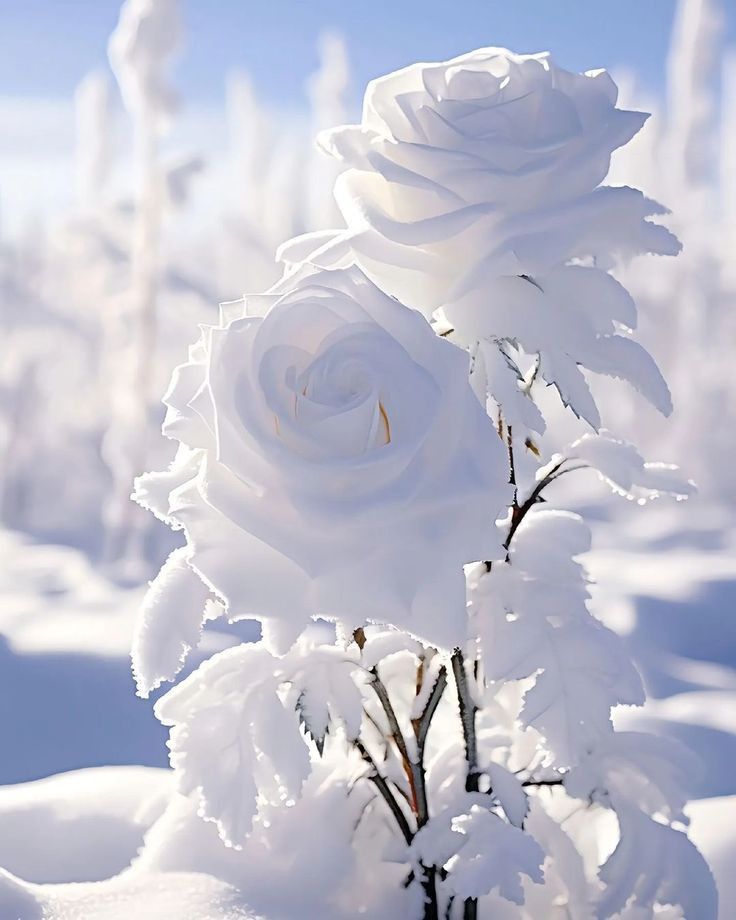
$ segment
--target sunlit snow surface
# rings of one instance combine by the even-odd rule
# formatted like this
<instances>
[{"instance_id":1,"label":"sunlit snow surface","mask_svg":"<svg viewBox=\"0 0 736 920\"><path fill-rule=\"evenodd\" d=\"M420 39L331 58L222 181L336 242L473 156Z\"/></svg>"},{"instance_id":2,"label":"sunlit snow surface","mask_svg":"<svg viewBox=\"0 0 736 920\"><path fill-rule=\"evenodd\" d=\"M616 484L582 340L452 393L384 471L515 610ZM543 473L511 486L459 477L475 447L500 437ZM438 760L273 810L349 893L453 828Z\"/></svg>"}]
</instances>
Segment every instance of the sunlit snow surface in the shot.
<instances>
[{"instance_id":1,"label":"sunlit snow surface","mask_svg":"<svg viewBox=\"0 0 736 920\"><path fill-rule=\"evenodd\" d=\"M249 910L236 890L226 883L200 873L162 873L143 876L123 875L104 883L70 884L55 886L37 886L24 884L11 876L0 875L0 907L6 920L89 920L126 920L131 917L148 918L170 917L179 920L259 920L259 916Z\"/></svg>"},{"instance_id":2,"label":"sunlit snow surface","mask_svg":"<svg viewBox=\"0 0 736 920\"><path fill-rule=\"evenodd\" d=\"M170 780L166 764L165 734L152 717L150 701L136 700L128 658L133 619L142 590L117 587L91 568L80 554L66 548L36 545L14 534L2 533L0 547L5 563L0 584L0 630L3 634L0 698L7 743L0 759L0 779L19 784L0 788L0 863L11 875L0 882L0 917L24 920L115 920L129 916L237 920L256 916L246 905L247 895L208 875L161 871L172 856L156 852L155 837L148 856L118 877L136 857L146 831L159 819L170 795ZM736 668L736 527L696 498L687 504L620 505L593 525L593 550L586 558L592 577L595 614L626 636L644 676L650 698L643 710L623 709L616 715L619 727L640 727L679 737L701 756L705 770L692 780L692 837L713 867L721 891L721 918L736 916L736 891L731 870L736 857ZM207 654L234 641L210 627L205 639ZM54 777L54 773L108 763L149 765L92 769ZM196 848L200 835L189 833L182 845ZM273 917L289 920L282 903ZM38 783L21 782L49 775Z\"/></svg>"},{"instance_id":3,"label":"sunlit snow surface","mask_svg":"<svg viewBox=\"0 0 736 920\"><path fill-rule=\"evenodd\" d=\"M700 755L704 767L702 777L694 777L689 792L692 797L736 795L736 776L731 766L736 753L736 606L736 527L724 523L716 511L702 506L697 499L683 507L663 505L634 510L610 524L594 524L594 548L587 561L593 580L594 612L626 637L644 679L648 698L642 710L626 709L616 715L617 728L637 728L675 736Z\"/></svg>"}]
</instances>

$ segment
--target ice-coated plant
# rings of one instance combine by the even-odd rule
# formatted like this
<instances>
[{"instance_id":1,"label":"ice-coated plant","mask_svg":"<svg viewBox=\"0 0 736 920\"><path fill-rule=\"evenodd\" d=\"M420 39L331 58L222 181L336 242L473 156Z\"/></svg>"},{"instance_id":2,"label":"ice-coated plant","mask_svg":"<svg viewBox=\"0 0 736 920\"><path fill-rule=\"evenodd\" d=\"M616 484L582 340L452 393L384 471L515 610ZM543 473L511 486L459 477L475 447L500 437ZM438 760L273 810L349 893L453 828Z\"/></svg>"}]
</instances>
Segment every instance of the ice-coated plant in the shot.
<instances>
[{"instance_id":1,"label":"ice-coated plant","mask_svg":"<svg viewBox=\"0 0 736 920\"><path fill-rule=\"evenodd\" d=\"M147 844L142 859L172 868L203 868L239 882L261 912L271 917L482 918L716 918L717 898L709 869L686 835L685 786L698 767L673 741L613 728L612 709L645 701L641 680L619 637L590 614L583 555L591 535L580 515L549 508L549 486L581 468L593 468L615 492L642 501L665 492L683 499L692 490L671 465L645 462L633 446L605 431L584 370L626 379L666 414L670 395L655 363L633 337L636 305L608 270L639 251L676 255L678 240L650 218L664 210L634 189L602 186L613 150L636 134L646 116L616 108L616 87L606 73L568 74L544 55L523 56L487 48L445 63L410 67L369 84L361 124L332 130L322 144L348 167L337 181L337 199L348 228L301 237L282 246L285 276L272 290L223 306L219 324L205 329L170 383L164 434L180 443L170 469L138 478L134 497L186 537L149 588L132 650L135 676L142 696L177 676L208 619L260 620L262 638L218 652L155 703L156 716L170 728L171 761L183 797ZM557 450L547 384L591 430Z\"/></svg>"}]
</instances>

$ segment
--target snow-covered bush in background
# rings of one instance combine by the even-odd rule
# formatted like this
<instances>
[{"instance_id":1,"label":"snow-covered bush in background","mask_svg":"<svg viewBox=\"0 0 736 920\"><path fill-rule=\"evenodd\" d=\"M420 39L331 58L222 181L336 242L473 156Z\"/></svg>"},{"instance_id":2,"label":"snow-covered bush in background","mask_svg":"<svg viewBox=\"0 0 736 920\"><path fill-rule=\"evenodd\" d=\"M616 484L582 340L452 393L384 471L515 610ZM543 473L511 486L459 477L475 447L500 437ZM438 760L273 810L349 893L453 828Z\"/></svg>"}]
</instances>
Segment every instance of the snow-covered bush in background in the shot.
<instances>
[{"instance_id":1,"label":"snow-covered bush in background","mask_svg":"<svg viewBox=\"0 0 736 920\"><path fill-rule=\"evenodd\" d=\"M219 205L208 189L207 215L215 230L201 220L203 150L183 148L176 135L187 100L175 98L167 68L171 55L181 43L178 4L163 0L125 4L109 50L130 117L125 116L111 89L112 80L96 72L83 80L77 94L77 199L61 221L33 224L20 239L0 238L1 326L7 349L13 356L0 371L0 514L4 525L47 539L79 545L95 559L105 556L111 572L141 578L155 570L171 545L128 500L134 470L166 463L172 452L157 436L162 418L160 395L198 323L215 321L218 301L244 290L264 290L280 276L273 252L284 238L333 221L329 189L340 167L321 155L311 157L311 139L301 126L279 123L262 106L243 74L231 75L227 150L231 166ZM322 46L319 70L309 80L315 132L345 118L346 53L340 38L329 35ZM312 189L313 200L300 192L302 187ZM134 565L121 565L127 551Z\"/></svg>"},{"instance_id":2,"label":"snow-covered bush in background","mask_svg":"<svg viewBox=\"0 0 736 920\"><path fill-rule=\"evenodd\" d=\"M613 161L612 181L636 182L654 196L674 205L666 224L683 240L683 256L660 265L645 255L633 261L618 276L635 295L642 311L641 341L655 348L674 395L675 411L670 422L663 424L652 414L641 415L631 403L611 401L609 418L646 450L663 449L683 463L698 482L701 494L715 504L732 503L736 493L731 460L731 433L736 412L736 391L731 380L732 347L736 336L736 277L732 255L736 231L736 189L734 165L736 158L736 58L725 24L733 6L720 0L681 0L677 7L667 64L666 99L652 101L653 117L640 136ZM644 92L631 74L625 96L640 100Z\"/></svg>"},{"instance_id":3,"label":"snow-covered bush in background","mask_svg":"<svg viewBox=\"0 0 736 920\"><path fill-rule=\"evenodd\" d=\"M644 702L642 683L619 638L590 615L582 555L590 546L589 528L576 513L540 508L553 481L590 466L617 492L640 499L664 492L685 498L692 488L669 465L646 463L633 446L604 431L583 370L626 379L666 414L670 395L650 355L631 337L636 318L633 300L607 269L639 251L676 254L679 242L651 218L664 210L633 189L602 186L611 152L641 128L645 116L616 109L616 88L606 73L569 74L544 55L524 56L489 48L442 64L413 66L369 85L362 125L333 130L325 144L350 165L337 187L348 230L298 238L282 248L288 271L270 291L224 307L220 324L206 328L168 389L165 433L181 444L171 468L139 478L135 496L187 538L153 584L142 614L132 662L141 694L176 675L207 618L260 619L264 638L217 654L156 703L156 714L171 730L171 759L183 797L151 833L141 859L150 869L205 869L241 886L256 908L273 917L658 917L715 918L717 897L708 867L686 836L683 786L694 765L672 742L613 730L612 708ZM547 383L595 430L560 453L548 450L539 396Z\"/></svg>"}]
</instances>

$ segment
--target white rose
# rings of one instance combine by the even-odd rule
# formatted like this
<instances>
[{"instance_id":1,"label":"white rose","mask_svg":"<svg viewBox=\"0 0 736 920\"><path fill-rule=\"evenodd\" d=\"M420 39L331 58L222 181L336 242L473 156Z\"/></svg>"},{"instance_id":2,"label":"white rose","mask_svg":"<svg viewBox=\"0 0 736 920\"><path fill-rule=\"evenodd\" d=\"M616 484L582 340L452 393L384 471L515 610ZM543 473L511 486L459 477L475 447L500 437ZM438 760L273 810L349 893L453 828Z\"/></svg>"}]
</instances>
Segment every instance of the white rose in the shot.
<instances>
[{"instance_id":1,"label":"white rose","mask_svg":"<svg viewBox=\"0 0 736 920\"><path fill-rule=\"evenodd\" d=\"M600 263L615 254L648 250L670 252L674 245L667 232L644 221L658 209L630 189L596 189L608 171L612 151L630 140L645 122L646 114L616 109L617 87L603 70L576 75L555 66L548 54L520 55L490 47L442 63L413 65L368 84L361 124L336 128L321 135L321 145L348 168L337 181L335 194L349 230L335 238L322 234L300 239L282 249L282 257L292 264L306 257L326 268L353 258L379 287L428 316L454 300L456 290L500 276L538 275L572 258L594 257Z\"/></svg>"},{"instance_id":2,"label":"white rose","mask_svg":"<svg viewBox=\"0 0 736 920\"><path fill-rule=\"evenodd\" d=\"M170 408L163 431L186 445L169 473L144 475L137 483L137 499L171 522L185 527L193 566L226 602L231 617L253 616L263 621L265 639L283 652L316 614L336 619L350 629L369 621L395 624L437 645L450 647L464 640L466 627L463 564L501 554L493 522L509 499L502 443L469 386L467 353L435 335L424 318L381 293L356 267L346 271L323 271L302 278L291 292L246 300L246 314L206 330L187 363L177 370L165 400Z\"/></svg>"}]
</instances>

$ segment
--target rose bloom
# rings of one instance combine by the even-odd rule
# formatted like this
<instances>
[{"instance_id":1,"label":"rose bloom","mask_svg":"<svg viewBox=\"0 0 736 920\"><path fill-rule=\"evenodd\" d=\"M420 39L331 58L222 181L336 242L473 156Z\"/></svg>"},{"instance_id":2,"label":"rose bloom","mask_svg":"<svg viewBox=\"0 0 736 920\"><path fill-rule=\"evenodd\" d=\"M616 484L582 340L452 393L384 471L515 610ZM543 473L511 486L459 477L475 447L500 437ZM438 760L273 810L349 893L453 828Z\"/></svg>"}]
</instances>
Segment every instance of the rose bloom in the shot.
<instances>
[{"instance_id":1,"label":"rose bloom","mask_svg":"<svg viewBox=\"0 0 736 920\"><path fill-rule=\"evenodd\" d=\"M510 499L504 451L500 439L469 385L467 353L436 335L424 317L384 295L356 267L305 274L287 292L244 299L244 307L215 327L207 328L185 364L177 369L164 402L169 406L163 432L183 444L170 471L145 475L137 481L135 498L175 526L183 526L192 551L190 564L226 603L230 618L253 617L262 620L265 640L278 652L286 650L317 614L340 622L349 630L368 622L392 623L442 647L451 647L464 641L466 629L464 563L501 555L494 522Z\"/></svg>"},{"instance_id":2,"label":"rose bloom","mask_svg":"<svg viewBox=\"0 0 736 920\"><path fill-rule=\"evenodd\" d=\"M616 108L617 88L604 70L575 75L556 66L548 54L521 55L490 47L441 63L413 65L371 82L366 91L361 124L335 128L320 135L321 146L348 167L337 181L335 195L348 227L346 234L310 234L286 245L280 254L290 264L306 258L325 267L353 260L383 289L428 316L472 287L481 288L495 277L543 274L570 259L591 257L608 263L612 253L670 250L670 239L652 240L643 222L658 209L634 190L605 188L594 191L608 171L612 151L632 139L648 115Z\"/></svg>"}]
</instances>

